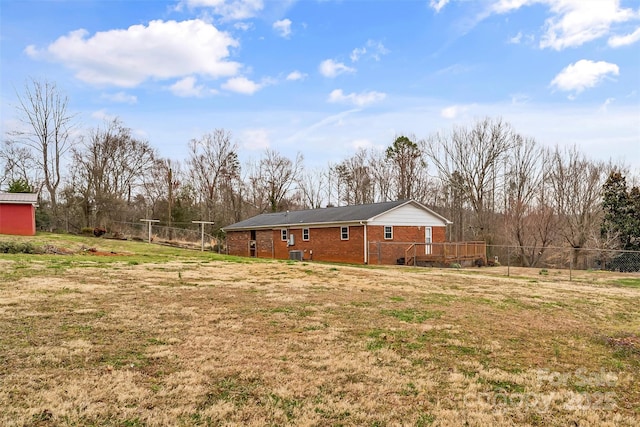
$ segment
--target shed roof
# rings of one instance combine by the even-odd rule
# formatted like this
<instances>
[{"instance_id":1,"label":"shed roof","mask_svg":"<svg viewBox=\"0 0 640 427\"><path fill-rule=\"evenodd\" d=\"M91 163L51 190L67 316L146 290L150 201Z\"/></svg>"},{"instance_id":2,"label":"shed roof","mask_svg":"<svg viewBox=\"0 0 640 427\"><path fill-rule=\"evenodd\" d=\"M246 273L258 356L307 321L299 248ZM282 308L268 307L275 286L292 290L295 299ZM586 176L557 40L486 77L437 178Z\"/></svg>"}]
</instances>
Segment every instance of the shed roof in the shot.
<instances>
[{"instance_id":1,"label":"shed roof","mask_svg":"<svg viewBox=\"0 0 640 427\"><path fill-rule=\"evenodd\" d=\"M350 223L370 220L384 213L398 208L407 204L412 204L421 208L440 219L445 223L450 223L447 219L436 213L419 203L412 200L401 200L396 201L368 204L336 207L262 214L223 228L227 231L254 229L289 226L342 223Z\"/></svg>"},{"instance_id":2,"label":"shed roof","mask_svg":"<svg viewBox=\"0 0 640 427\"><path fill-rule=\"evenodd\" d=\"M37 193L8 193L0 192L0 203L5 204L28 204L37 205L38 195Z\"/></svg>"}]
</instances>

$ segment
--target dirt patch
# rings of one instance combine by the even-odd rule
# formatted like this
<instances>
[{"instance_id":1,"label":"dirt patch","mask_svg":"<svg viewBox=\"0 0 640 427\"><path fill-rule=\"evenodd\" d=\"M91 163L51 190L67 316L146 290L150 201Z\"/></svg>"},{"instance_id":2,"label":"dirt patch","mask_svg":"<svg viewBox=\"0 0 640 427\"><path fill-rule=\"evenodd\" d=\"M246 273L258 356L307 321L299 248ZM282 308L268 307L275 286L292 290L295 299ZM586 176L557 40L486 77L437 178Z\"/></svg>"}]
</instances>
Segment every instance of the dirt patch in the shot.
<instances>
[{"instance_id":1,"label":"dirt patch","mask_svg":"<svg viewBox=\"0 0 640 427\"><path fill-rule=\"evenodd\" d=\"M65 255L84 255L107 256L129 256L134 255L130 253L111 251L101 250L97 248L93 247L88 247L82 246L77 249L69 249L69 248L51 245L44 245L41 252L37 252L42 254Z\"/></svg>"}]
</instances>

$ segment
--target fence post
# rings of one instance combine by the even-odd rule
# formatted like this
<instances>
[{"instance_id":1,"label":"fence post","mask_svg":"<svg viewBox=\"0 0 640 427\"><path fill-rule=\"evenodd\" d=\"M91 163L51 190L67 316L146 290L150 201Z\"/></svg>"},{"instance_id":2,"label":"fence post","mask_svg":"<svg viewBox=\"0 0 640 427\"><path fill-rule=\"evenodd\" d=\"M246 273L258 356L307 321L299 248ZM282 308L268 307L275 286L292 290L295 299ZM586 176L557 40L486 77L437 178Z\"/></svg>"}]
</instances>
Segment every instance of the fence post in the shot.
<instances>
[{"instance_id":1,"label":"fence post","mask_svg":"<svg viewBox=\"0 0 640 427\"><path fill-rule=\"evenodd\" d=\"M510 246L507 246L507 276L510 277Z\"/></svg>"},{"instance_id":2,"label":"fence post","mask_svg":"<svg viewBox=\"0 0 640 427\"><path fill-rule=\"evenodd\" d=\"M572 272L573 266L574 250L576 249L572 248L571 248L569 252L570 260L569 265L570 275L569 280L572 281Z\"/></svg>"},{"instance_id":3,"label":"fence post","mask_svg":"<svg viewBox=\"0 0 640 427\"><path fill-rule=\"evenodd\" d=\"M381 263L381 242L378 241L377 243L377 247L378 265L382 264Z\"/></svg>"},{"instance_id":4,"label":"fence post","mask_svg":"<svg viewBox=\"0 0 640 427\"><path fill-rule=\"evenodd\" d=\"M417 264L416 259L417 254L416 249L416 244L414 241L413 247L414 249L413 264L414 268Z\"/></svg>"}]
</instances>

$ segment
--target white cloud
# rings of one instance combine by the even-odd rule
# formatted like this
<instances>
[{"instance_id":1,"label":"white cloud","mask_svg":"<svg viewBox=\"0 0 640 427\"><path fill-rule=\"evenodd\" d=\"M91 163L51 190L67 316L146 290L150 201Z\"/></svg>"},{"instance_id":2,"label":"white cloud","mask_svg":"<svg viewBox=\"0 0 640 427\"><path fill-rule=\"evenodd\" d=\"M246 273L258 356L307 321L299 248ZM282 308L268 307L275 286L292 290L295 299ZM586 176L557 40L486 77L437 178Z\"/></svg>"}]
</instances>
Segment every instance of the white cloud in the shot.
<instances>
[{"instance_id":1,"label":"white cloud","mask_svg":"<svg viewBox=\"0 0 640 427\"><path fill-rule=\"evenodd\" d=\"M235 29L243 31L247 31L253 29L254 27L253 23L247 22L238 22L233 25L233 26Z\"/></svg>"},{"instance_id":2,"label":"white cloud","mask_svg":"<svg viewBox=\"0 0 640 427\"><path fill-rule=\"evenodd\" d=\"M508 13L519 8L537 3L541 3L545 0L495 0L491 6L492 11L499 14L504 13Z\"/></svg>"},{"instance_id":3,"label":"white cloud","mask_svg":"<svg viewBox=\"0 0 640 427\"><path fill-rule=\"evenodd\" d=\"M510 94L511 98L511 103L514 105L521 105L526 104L532 99L529 95L521 93Z\"/></svg>"},{"instance_id":4,"label":"white cloud","mask_svg":"<svg viewBox=\"0 0 640 427\"><path fill-rule=\"evenodd\" d=\"M356 71L355 68L349 67L342 63L337 62L331 59L326 60L322 61L319 67L319 71L323 76L332 78L344 73L353 73Z\"/></svg>"},{"instance_id":5,"label":"white cloud","mask_svg":"<svg viewBox=\"0 0 640 427\"><path fill-rule=\"evenodd\" d=\"M373 147L374 145L372 141L368 139L357 139L352 141L350 145L354 150L367 149Z\"/></svg>"},{"instance_id":6,"label":"white cloud","mask_svg":"<svg viewBox=\"0 0 640 427\"><path fill-rule=\"evenodd\" d=\"M346 94L340 89L336 89L331 92L328 98L328 102L335 103L349 103L361 107L384 100L387 94L374 91L363 92L359 94L355 93Z\"/></svg>"},{"instance_id":7,"label":"white cloud","mask_svg":"<svg viewBox=\"0 0 640 427\"><path fill-rule=\"evenodd\" d=\"M491 11L495 13L509 13L522 7L537 4L544 4L549 8L552 16L545 21L544 32L540 42L540 47L560 50L570 47L576 47L593 40L609 35L612 25L637 19L638 15L631 9L621 8L619 0L595 0L591 1L581 0L499 0L492 4Z\"/></svg>"},{"instance_id":8,"label":"white cloud","mask_svg":"<svg viewBox=\"0 0 640 427\"><path fill-rule=\"evenodd\" d=\"M120 103L133 104L137 104L137 97L133 95L128 94L125 92L118 92L116 93L112 93L110 94L106 93L100 96L102 98L108 100L112 102Z\"/></svg>"},{"instance_id":9,"label":"white cloud","mask_svg":"<svg viewBox=\"0 0 640 427\"><path fill-rule=\"evenodd\" d=\"M365 54L367 50L365 49L367 48L363 47L361 48L357 48L353 49L352 54L351 52L350 58L352 62L357 62L360 58L361 56Z\"/></svg>"},{"instance_id":10,"label":"white cloud","mask_svg":"<svg viewBox=\"0 0 640 427\"><path fill-rule=\"evenodd\" d=\"M609 75L619 75L619 67L615 64L602 61L596 62L583 59L571 64L562 70L551 82L551 86L563 91L575 92L576 94L581 92L588 88L594 87Z\"/></svg>"},{"instance_id":11,"label":"white cloud","mask_svg":"<svg viewBox=\"0 0 640 427\"><path fill-rule=\"evenodd\" d=\"M514 44L520 44L523 35L522 32L518 32L518 33L516 36L509 38L509 43Z\"/></svg>"},{"instance_id":12,"label":"white cloud","mask_svg":"<svg viewBox=\"0 0 640 427\"><path fill-rule=\"evenodd\" d=\"M219 16L224 20L228 21L235 20L241 20L255 17L264 8L264 4L263 0L181 0L176 7L177 10L182 10L185 6L189 9L201 8L205 8L209 10L214 14Z\"/></svg>"},{"instance_id":13,"label":"white cloud","mask_svg":"<svg viewBox=\"0 0 640 427\"><path fill-rule=\"evenodd\" d=\"M242 147L250 151L263 151L270 147L270 143L268 131L265 129L248 129L250 130L245 130L241 133Z\"/></svg>"},{"instance_id":14,"label":"white cloud","mask_svg":"<svg viewBox=\"0 0 640 427\"><path fill-rule=\"evenodd\" d=\"M282 37L287 38L290 36L291 32L291 27L292 21L288 19L282 19L284 20L280 20L273 23L273 29Z\"/></svg>"},{"instance_id":15,"label":"white cloud","mask_svg":"<svg viewBox=\"0 0 640 427\"><path fill-rule=\"evenodd\" d=\"M456 119L461 114L467 111L469 107L463 106L454 105L445 108L441 110L440 114L442 118L449 119Z\"/></svg>"},{"instance_id":16,"label":"white cloud","mask_svg":"<svg viewBox=\"0 0 640 427\"><path fill-rule=\"evenodd\" d=\"M430 7L434 9L436 12L440 12L446 5L451 0L430 0Z\"/></svg>"},{"instance_id":17,"label":"white cloud","mask_svg":"<svg viewBox=\"0 0 640 427\"><path fill-rule=\"evenodd\" d=\"M250 80L245 77L235 77L230 79L225 83L222 86L223 89L241 94L252 95L263 87L263 85Z\"/></svg>"},{"instance_id":18,"label":"white cloud","mask_svg":"<svg viewBox=\"0 0 640 427\"><path fill-rule=\"evenodd\" d=\"M302 73L299 71L295 70L287 75L286 80L291 81L304 80L307 76L307 74Z\"/></svg>"},{"instance_id":19,"label":"white cloud","mask_svg":"<svg viewBox=\"0 0 640 427\"><path fill-rule=\"evenodd\" d=\"M181 97L200 97L204 95L205 89L204 85L196 85L196 78L192 76L188 76L178 81L170 87L171 92L175 95Z\"/></svg>"},{"instance_id":20,"label":"white cloud","mask_svg":"<svg viewBox=\"0 0 640 427\"><path fill-rule=\"evenodd\" d=\"M389 50L384 46L382 42L373 40L368 40L365 46L353 49L352 53L350 54L350 58L352 62L356 62L365 55L379 62L381 56L389 53Z\"/></svg>"},{"instance_id":21,"label":"white cloud","mask_svg":"<svg viewBox=\"0 0 640 427\"><path fill-rule=\"evenodd\" d=\"M238 46L238 42L209 23L198 19L186 21L151 21L148 26L142 25L135 25L123 30L113 30L97 33L90 37L86 30L77 30L59 38L42 51L32 46L27 47L26 53L33 58L42 58L62 63L76 71L76 77L85 82L98 85L111 85L123 87L135 87L149 78L161 80L183 77L196 74L214 78L236 75L241 65L228 60L229 48Z\"/></svg>"},{"instance_id":22,"label":"white cloud","mask_svg":"<svg viewBox=\"0 0 640 427\"><path fill-rule=\"evenodd\" d=\"M622 36L613 36L609 38L608 43L609 46L615 48L628 45L635 43L640 40L640 27L632 33Z\"/></svg>"},{"instance_id":23,"label":"white cloud","mask_svg":"<svg viewBox=\"0 0 640 427\"><path fill-rule=\"evenodd\" d=\"M551 9L556 15L545 22L546 32L540 43L541 48L549 47L558 50L568 47L575 47L608 34L612 24L629 20L635 14L629 9L621 9L618 0L602 0L594 1L572 0L551 1Z\"/></svg>"},{"instance_id":24,"label":"white cloud","mask_svg":"<svg viewBox=\"0 0 640 427\"><path fill-rule=\"evenodd\" d=\"M615 98L607 98L600 108L600 111L605 112L609 111L608 110L608 106L612 104L615 100Z\"/></svg>"},{"instance_id":25,"label":"white cloud","mask_svg":"<svg viewBox=\"0 0 640 427\"><path fill-rule=\"evenodd\" d=\"M103 121L110 121L114 120L117 116L107 113L106 109L103 109L95 111L91 114L91 118Z\"/></svg>"}]
</instances>

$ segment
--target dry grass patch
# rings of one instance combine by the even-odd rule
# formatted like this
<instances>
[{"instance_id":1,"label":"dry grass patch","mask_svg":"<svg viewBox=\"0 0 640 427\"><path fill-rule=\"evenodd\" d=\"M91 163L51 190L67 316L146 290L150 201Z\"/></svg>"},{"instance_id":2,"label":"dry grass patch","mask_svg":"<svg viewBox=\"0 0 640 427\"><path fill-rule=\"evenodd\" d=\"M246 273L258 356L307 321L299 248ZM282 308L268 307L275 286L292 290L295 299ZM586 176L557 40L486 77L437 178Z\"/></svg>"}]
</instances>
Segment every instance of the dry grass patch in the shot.
<instances>
[{"instance_id":1,"label":"dry grass patch","mask_svg":"<svg viewBox=\"0 0 640 427\"><path fill-rule=\"evenodd\" d=\"M110 268L89 264L56 269L55 259L28 264L22 259L0 259L6 280L0 282L0 400L2 425L104 425L108 426L215 425L472 425L637 425L640 415L638 332L640 328L640 288L618 284L618 280L638 277L597 274L597 280L531 282L534 274L508 278L494 275L492 270L428 270L400 268L364 268L288 262L237 263L198 258L159 263L130 264L115 259Z\"/></svg>"}]
</instances>

